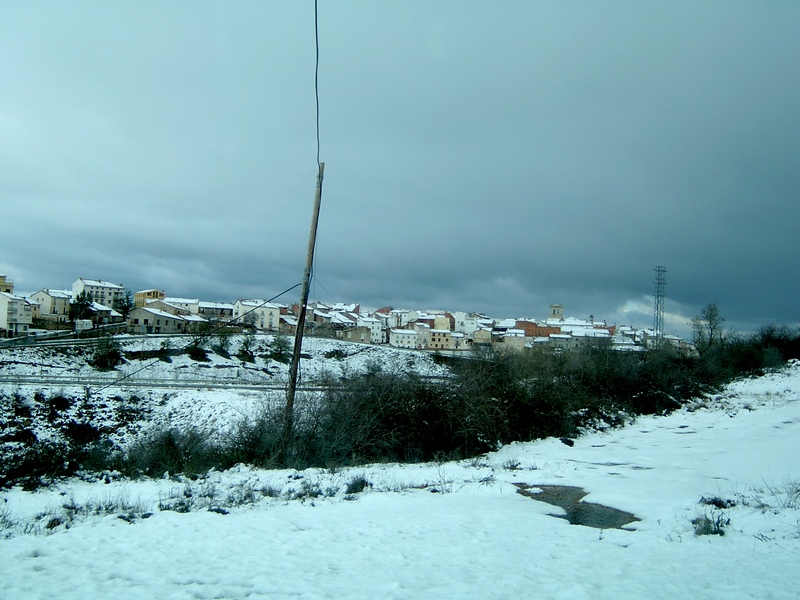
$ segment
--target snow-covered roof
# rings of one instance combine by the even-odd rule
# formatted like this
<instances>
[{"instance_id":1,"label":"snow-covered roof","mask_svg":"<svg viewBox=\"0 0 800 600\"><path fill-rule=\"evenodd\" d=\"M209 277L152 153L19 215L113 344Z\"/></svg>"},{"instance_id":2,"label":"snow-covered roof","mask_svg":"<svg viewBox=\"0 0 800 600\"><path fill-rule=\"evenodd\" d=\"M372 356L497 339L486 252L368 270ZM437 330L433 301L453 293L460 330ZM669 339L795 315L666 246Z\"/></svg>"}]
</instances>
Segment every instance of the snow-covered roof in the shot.
<instances>
[{"instance_id":1,"label":"snow-covered roof","mask_svg":"<svg viewBox=\"0 0 800 600\"><path fill-rule=\"evenodd\" d=\"M202 322L204 323L208 321L204 318L197 315L189 314L187 315L180 315L181 319L186 321L193 322Z\"/></svg>"},{"instance_id":2,"label":"snow-covered roof","mask_svg":"<svg viewBox=\"0 0 800 600\"><path fill-rule=\"evenodd\" d=\"M162 300L156 299L151 299L147 298L146 301L146 305L155 304L165 305L179 310L187 310L186 308L174 302L169 301L166 298ZM175 300L174 298L169 300Z\"/></svg>"},{"instance_id":3,"label":"snow-covered roof","mask_svg":"<svg viewBox=\"0 0 800 600\"><path fill-rule=\"evenodd\" d=\"M561 327L561 333L569 333L574 337L586 337L607 338L611 336L607 329L582 326L569 326L565 327Z\"/></svg>"},{"instance_id":4,"label":"snow-covered roof","mask_svg":"<svg viewBox=\"0 0 800 600\"><path fill-rule=\"evenodd\" d=\"M634 346L635 344L634 340L627 336L622 334L618 334L613 336L612 337L612 343L617 346L628 346L626 345Z\"/></svg>"},{"instance_id":5,"label":"snow-covered roof","mask_svg":"<svg viewBox=\"0 0 800 600\"><path fill-rule=\"evenodd\" d=\"M145 311L159 317L172 319L177 320L184 320L185 318L184 316L172 314L162 310L154 308L146 307L142 307L137 310Z\"/></svg>"},{"instance_id":6,"label":"snow-covered roof","mask_svg":"<svg viewBox=\"0 0 800 600\"><path fill-rule=\"evenodd\" d=\"M204 308L225 309L233 309L234 305L230 303L214 302L204 301L200 301L199 306Z\"/></svg>"},{"instance_id":7,"label":"snow-covered roof","mask_svg":"<svg viewBox=\"0 0 800 600\"><path fill-rule=\"evenodd\" d=\"M331 311L346 312L356 312L359 306L358 304L351 304L337 303L329 307Z\"/></svg>"},{"instance_id":8,"label":"snow-covered roof","mask_svg":"<svg viewBox=\"0 0 800 600\"><path fill-rule=\"evenodd\" d=\"M551 339L570 339L573 337L569 334L560 334L562 333L557 334L553 333L555 334L550 334L549 337Z\"/></svg>"},{"instance_id":9,"label":"snow-covered roof","mask_svg":"<svg viewBox=\"0 0 800 600\"><path fill-rule=\"evenodd\" d=\"M136 310L145 311L159 317L171 319L179 321L198 322L208 322L204 318L194 315L176 315L159 309L148 307L142 307Z\"/></svg>"},{"instance_id":10,"label":"snow-covered roof","mask_svg":"<svg viewBox=\"0 0 800 600\"><path fill-rule=\"evenodd\" d=\"M199 299L192 299L176 297L166 297L162 299L165 302L175 304L199 304Z\"/></svg>"},{"instance_id":11,"label":"snow-covered roof","mask_svg":"<svg viewBox=\"0 0 800 600\"><path fill-rule=\"evenodd\" d=\"M332 323L346 325L352 325L355 323L355 319L351 318L347 313L337 312L339 311L330 313L331 321Z\"/></svg>"},{"instance_id":12,"label":"snow-covered roof","mask_svg":"<svg viewBox=\"0 0 800 600\"><path fill-rule=\"evenodd\" d=\"M112 308L97 302L92 302L91 307L94 311L99 312L109 312L111 316L121 316L121 314Z\"/></svg>"},{"instance_id":13,"label":"snow-covered roof","mask_svg":"<svg viewBox=\"0 0 800 600\"><path fill-rule=\"evenodd\" d=\"M560 319L556 318L549 318L545 321L548 325L557 326L583 326L592 327L594 322L586 320L573 317L565 317Z\"/></svg>"},{"instance_id":14,"label":"snow-covered roof","mask_svg":"<svg viewBox=\"0 0 800 600\"><path fill-rule=\"evenodd\" d=\"M69 300L72 298L72 294L71 290L44 289L39 291L48 295L53 298L65 299Z\"/></svg>"},{"instance_id":15,"label":"snow-covered roof","mask_svg":"<svg viewBox=\"0 0 800 600\"><path fill-rule=\"evenodd\" d=\"M257 299L238 299L237 303L243 306L251 307L266 308L280 308L280 305L265 300Z\"/></svg>"},{"instance_id":16,"label":"snow-covered roof","mask_svg":"<svg viewBox=\"0 0 800 600\"><path fill-rule=\"evenodd\" d=\"M505 319L495 324L496 329L497 328L512 328L516 327L516 319L512 319L508 318L510 319Z\"/></svg>"},{"instance_id":17,"label":"snow-covered roof","mask_svg":"<svg viewBox=\"0 0 800 600\"><path fill-rule=\"evenodd\" d=\"M15 295L16 294L12 294L5 292L0 292L0 295L9 299L16 300L27 301L24 297Z\"/></svg>"},{"instance_id":18,"label":"snow-covered roof","mask_svg":"<svg viewBox=\"0 0 800 600\"><path fill-rule=\"evenodd\" d=\"M525 331L521 329L508 329L504 334L508 337L525 337Z\"/></svg>"},{"instance_id":19,"label":"snow-covered roof","mask_svg":"<svg viewBox=\"0 0 800 600\"><path fill-rule=\"evenodd\" d=\"M95 287L104 287L116 289L124 289L124 286L117 284L100 280L96 280L83 278L79 278L79 281L82 281L84 285Z\"/></svg>"}]
</instances>

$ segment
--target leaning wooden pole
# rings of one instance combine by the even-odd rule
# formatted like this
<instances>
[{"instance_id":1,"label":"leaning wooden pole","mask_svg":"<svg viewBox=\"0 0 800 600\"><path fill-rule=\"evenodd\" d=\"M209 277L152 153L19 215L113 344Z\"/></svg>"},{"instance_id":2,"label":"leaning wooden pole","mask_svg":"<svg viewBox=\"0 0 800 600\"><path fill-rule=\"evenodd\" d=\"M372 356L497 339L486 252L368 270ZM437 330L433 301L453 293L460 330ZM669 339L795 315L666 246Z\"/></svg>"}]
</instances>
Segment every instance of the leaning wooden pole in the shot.
<instances>
[{"instance_id":1,"label":"leaning wooden pole","mask_svg":"<svg viewBox=\"0 0 800 600\"><path fill-rule=\"evenodd\" d=\"M294 345L290 370L285 411L286 427L286 434L290 433L293 426L293 413L303 335L306 312L309 294L310 281L313 267L313 261L319 215L320 210L324 169L324 163L320 162L317 180L313 213L308 244L306 263L302 285L300 305L295 336Z\"/></svg>"}]
</instances>

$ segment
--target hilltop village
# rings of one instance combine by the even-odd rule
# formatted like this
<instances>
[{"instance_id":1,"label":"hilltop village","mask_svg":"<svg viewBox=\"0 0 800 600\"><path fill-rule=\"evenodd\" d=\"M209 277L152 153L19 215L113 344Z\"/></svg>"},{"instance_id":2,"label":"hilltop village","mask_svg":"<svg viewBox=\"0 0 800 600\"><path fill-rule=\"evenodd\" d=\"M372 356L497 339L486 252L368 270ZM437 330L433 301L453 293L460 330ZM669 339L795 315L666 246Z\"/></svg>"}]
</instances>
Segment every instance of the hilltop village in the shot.
<instances>
[{"instance_id":1,"label":"hilltop village","mask_svg":"<svg viewBox=\"0 0 800 600\"><path fill-rule=\"evenodd\" d=\"M15 337L47 334L52 331L81 331L101 328L109 331L136 334L193 334L223 326L270 333L295 334L300 305L285 305L258 299L238 299L233 303L205 301L193 298L169 297L164 290L150 289L132 292L121 284L96 279L78 278L69 289L44 288L26 297L15 295L13 282L0 274L0 337ZM459 311L400 309L389 306L365 311L357 304L327 304L312 301L307 307L306 328L315 334L364 344L386 344L399 348L445 352L458 352L481 346L520 350L545 345L557 349L571 349L590 344L608 344L620 349L641 350L653 341L653 331L624 327L598 320L565 317L562 304L550 304L548 317L541 319L515 318L496 320L482 314ZM682 350L688 350L688 344L675 336L664 336L667 341Z\"/></svg>"}]
</instances>

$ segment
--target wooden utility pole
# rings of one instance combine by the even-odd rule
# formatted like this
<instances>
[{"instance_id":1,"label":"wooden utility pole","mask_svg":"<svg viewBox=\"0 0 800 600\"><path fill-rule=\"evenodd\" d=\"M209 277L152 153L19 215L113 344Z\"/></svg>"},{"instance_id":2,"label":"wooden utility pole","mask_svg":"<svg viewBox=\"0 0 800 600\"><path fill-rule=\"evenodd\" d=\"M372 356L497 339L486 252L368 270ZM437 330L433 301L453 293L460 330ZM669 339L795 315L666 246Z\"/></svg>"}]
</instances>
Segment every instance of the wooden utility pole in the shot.
<instances>
[{"instance_id":1,"label":"wooden utility pole","mask_svg":"<svg viewBox=\"0 0 800 600\"><path fill-rule=\"evenodd\" d=\"M309 293L309 287L313 266L313 260L322 193L322 184L324 172L324 163L320 162L317 180L314 206L309 238L306 263L302 285L300 305L291 364L285 411L286 427L286 434L290 433L293 426L293 413L299 363L301 351L305 319Z\"/></svg>"}]
</instances>

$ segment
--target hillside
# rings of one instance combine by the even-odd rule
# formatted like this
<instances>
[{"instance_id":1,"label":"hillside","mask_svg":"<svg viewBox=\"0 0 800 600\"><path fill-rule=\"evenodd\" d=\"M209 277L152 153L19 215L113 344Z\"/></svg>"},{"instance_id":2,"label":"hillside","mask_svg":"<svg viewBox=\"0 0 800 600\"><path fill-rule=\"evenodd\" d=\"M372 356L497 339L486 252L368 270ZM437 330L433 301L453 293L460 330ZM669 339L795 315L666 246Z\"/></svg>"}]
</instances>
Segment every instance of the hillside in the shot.
<instances>
[{"instance_id":1,"label":"hillside","mask_svg":"<svg viewBox=\"0 0 800 600\"><path fill-rule=\"evenodd\" d=\"M10 397L18 397L26 408L23 420L14 416L20 407L8 402L0 406L0 415L7 428L22 428L52 438L63 437L63 430L71 423L88 423L104 432L115 443L124 445L149 428L190 426L212 436L224 433L241 418L254 415L266 405L284 400L289 368L286 360L277 360L270 350L276 339L269 335L248 336L252 347L253 363L235 357L246 336L234 336L229 339L230 349L226 356L210 349L216 342L209 339L205 360L193 360L184 350L192 341L187 336L155 337L118 336L126 361L111 370L101 370L90 365L94 348L88 346L1 348L0 353L0 393ZM312 386L322 381L374 370L390 373L415 373L422 376L445 376L449 372L426 353L315 338L305 338L300 366L300 386ZM166 348L164 359L155 356Z\"/></svg>"}]
</instances>

